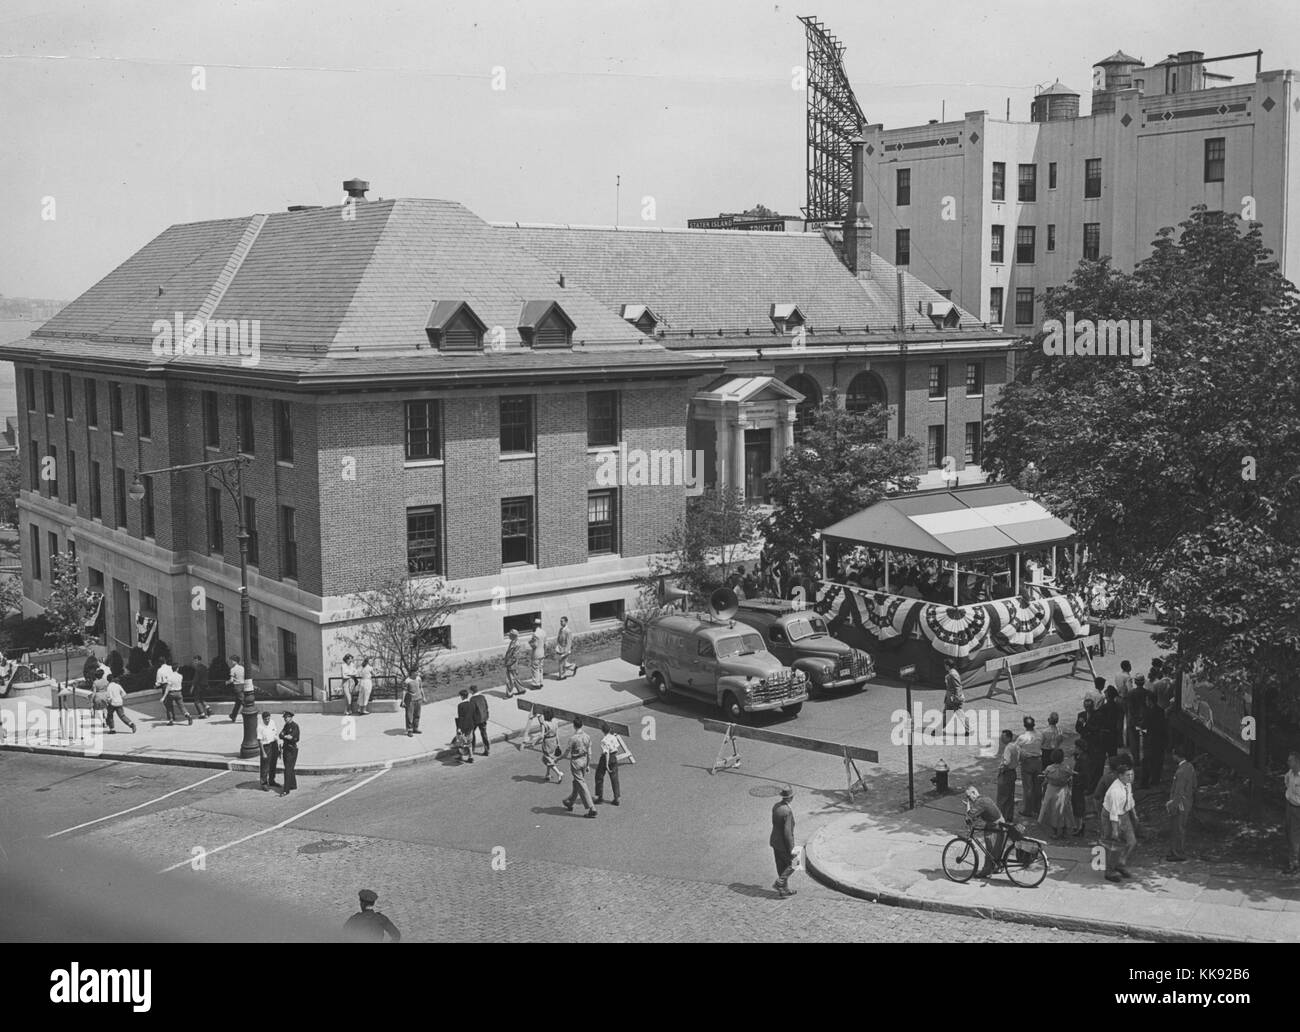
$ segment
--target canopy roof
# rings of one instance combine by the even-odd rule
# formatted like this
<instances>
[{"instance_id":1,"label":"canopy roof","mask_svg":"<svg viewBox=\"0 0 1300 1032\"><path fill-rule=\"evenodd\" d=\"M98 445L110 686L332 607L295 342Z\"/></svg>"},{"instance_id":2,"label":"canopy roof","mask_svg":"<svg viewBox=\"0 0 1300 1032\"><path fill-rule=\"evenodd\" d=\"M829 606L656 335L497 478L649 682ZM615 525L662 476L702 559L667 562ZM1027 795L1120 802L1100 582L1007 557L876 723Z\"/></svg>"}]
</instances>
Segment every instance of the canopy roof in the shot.
<instances>
[{"instance_id":1,"label":"canopy roof","mask_svg":"<svg viewBox=\"0 0 1300 1032\"><path fill-rule=\"evenodd\" d=\"M823 530L821 539L952 560L993 556L1036 549L1071 539L1075 530L1014 487L1002 484L910 493L888 498Z\"/></svg>"}]
</instances>

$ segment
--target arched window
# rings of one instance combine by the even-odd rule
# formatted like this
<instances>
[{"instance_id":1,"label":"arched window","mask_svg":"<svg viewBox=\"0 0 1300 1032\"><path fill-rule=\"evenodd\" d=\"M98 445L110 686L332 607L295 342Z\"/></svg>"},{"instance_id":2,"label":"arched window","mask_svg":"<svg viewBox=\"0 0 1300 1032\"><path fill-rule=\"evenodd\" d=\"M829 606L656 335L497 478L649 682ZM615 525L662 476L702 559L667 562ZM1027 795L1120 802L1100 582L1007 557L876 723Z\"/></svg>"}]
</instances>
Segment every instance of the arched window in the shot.
<instances>
[{"instance_id":1,"label":"arched window","mask_svg":"<svg viewBox=\"0 0 1300 1032\"><path fill-rule=\"evenodd\" d=\"M810 425L815 411L822 402L822 392L816 381L806 374L796 374L786 381L790 387L804 395L804 400L796 405L796 416L797 420L796 433Z\"/></svg>"},{"instance_id":2,"label":"arched window","mask_svg":"<svg viewBox=\"0 0 1300 1032\"><path fill-rule=\"evenodd\" d=\"M866 370L853 377L848 387L846 397L846 411L851 412L862 412L872 406L887 404L884 386L877 375Z\"/></svg>"}]
</instances>

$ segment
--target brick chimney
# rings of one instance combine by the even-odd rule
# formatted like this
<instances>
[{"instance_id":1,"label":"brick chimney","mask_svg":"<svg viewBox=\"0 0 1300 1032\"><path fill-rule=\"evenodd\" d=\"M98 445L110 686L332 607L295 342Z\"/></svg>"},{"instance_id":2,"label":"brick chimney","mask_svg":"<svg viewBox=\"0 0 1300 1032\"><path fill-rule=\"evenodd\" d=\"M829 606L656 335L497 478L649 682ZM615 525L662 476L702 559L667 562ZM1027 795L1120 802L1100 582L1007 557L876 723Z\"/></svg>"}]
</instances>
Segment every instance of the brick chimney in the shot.
<instances>
[{"instance_id":1,"label":"brick chimney","mask_svg":"<svg viewBox=\"0 0 1300 1032\"><path fill-rule=\"evenodd\" d=\"M859 136L851 140L852 154L852 180L850 206L844 220L844 260L849 269L856 275L870 275L870 256L873 245L873 227L863 200L864 193L863 176L864 148L865 140Z\"/></svg>"},{"instance_id":2,"label":"brick chimney","mask_svg":"<svg viewBox=\"0 0 1300 1032\"><path fill-rule=\"evenodd\" d=\"M366 199L365 195L369 188L369 183L358 178L354 178L343 182L343 187L349 198L354 199L358 201Z\"/></svg>"}]
</instances>

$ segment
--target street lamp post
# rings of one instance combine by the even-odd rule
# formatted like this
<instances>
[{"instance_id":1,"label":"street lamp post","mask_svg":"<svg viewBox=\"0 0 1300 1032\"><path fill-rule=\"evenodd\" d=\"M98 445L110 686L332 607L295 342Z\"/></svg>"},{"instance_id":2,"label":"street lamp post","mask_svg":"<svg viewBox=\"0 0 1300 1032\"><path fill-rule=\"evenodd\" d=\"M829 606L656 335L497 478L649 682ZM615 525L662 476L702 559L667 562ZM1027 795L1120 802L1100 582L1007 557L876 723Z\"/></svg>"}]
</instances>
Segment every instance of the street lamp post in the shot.
<instances>
[{"instance_id":1,"label":"street lamp post","mask_svg":"<svg viewBox=\"0 0 1300 1032\"><path fill-rule=\"evenodd\" d=\"M245 520L242 485L242 469L253 461L251 457L240 453L240 441L236 438L236 456L149 470L140 470L135 475L127 496L138 503L147 494L140 477L191 470L203 470L206 476L220 484L232 498L237 516L237 536L240 560L240 619L241 661L251 663L249 647L249 626L250 608L247 573L247 559L250 536ZM252 679L246 674L243 689L243 738L240 749L240 758L250 758L261 755L257 734L258 714L254 707L255 691Z\"/></svg>"}]
</instances>

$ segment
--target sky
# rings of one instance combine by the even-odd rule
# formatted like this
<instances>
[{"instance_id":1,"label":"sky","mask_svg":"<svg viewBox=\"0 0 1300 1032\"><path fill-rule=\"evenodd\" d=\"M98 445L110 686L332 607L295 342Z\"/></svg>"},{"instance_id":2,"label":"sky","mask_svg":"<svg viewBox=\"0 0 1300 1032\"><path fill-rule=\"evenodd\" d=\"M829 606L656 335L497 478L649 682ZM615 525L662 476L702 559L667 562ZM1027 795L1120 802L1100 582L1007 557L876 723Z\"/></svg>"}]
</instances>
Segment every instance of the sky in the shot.
<instances>
[{"instance_id":1,"label":"sky","mask_svg":"<svg viewBox=\"0 0 1300 1032\"><path fill-rule=\"evenodd\" d=\"M795 6L746 0L501 0L258 2L246 0L152 0L74 3L67 0L5 0L0 21L0 295L64 299L74 298L171 224L282 210L290 204L340 204L342 180L356 176L371 182L370 199L409 196L455 199L487 220L680 227L690 218L764 205L795 216L805 198L805 94L794 79L805 60L805 33L796 16L814 13L845 45L849 78L868 121L892 128L982 109L1026 120L1034 88L1061 79L1088 97L1092 63L1119 49L1151 62L1177 50L1200 49L1210 56L1264 48L1264 70L1300 66L1300 6L1293 0L1262 0L1226 6L1218 0L1098 0L1068 4L998 0L978 4L914 0L902 5L829 0ZM1251 58L1216 67L1249 80L1255 65Z\"/></svg>"}]
</instances>

